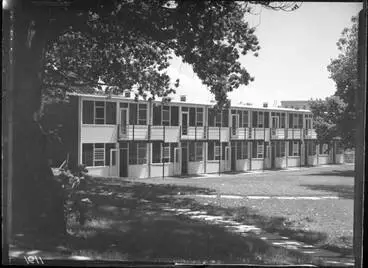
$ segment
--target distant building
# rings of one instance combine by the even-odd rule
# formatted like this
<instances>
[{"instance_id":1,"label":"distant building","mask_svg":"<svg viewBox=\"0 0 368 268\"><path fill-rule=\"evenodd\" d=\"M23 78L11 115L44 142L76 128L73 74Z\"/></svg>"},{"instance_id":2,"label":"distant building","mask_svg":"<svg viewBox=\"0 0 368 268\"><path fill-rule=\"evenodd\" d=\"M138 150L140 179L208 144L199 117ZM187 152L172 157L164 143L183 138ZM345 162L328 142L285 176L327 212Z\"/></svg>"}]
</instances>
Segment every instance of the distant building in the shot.
<instances>
[{"instance_id":1,"label":"distant building","mask_svg":"<svg viewBox=\"0 0 368 268\"><path fill-rule=\"evenodd\" d=\"M309 101L303 100L290 100L288 101L281 101L281 107L285 108L300 109L305 110L310 110Z\"/></svg>"}]
</instances>

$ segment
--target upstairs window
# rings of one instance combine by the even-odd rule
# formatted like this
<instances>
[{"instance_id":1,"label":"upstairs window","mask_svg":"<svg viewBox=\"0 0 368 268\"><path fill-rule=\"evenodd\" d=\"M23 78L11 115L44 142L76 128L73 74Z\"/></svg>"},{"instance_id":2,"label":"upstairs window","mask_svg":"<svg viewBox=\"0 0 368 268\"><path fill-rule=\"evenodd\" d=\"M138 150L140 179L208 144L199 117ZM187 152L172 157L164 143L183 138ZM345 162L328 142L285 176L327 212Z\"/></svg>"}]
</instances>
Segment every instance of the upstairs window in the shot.
<instances>
[{"instance_id":1,"label":"upstairs window","mask_svg":"<svg viewBox=\"0 0 368 268\"><path fill-rule=\"evenodd\" d=\"M203 126L203 108L197 108L196 121L196 125L199 126Z\"/></svg>"},{"instance_id":2,"label":"upstairs window","mask_svg":"<svg viewBox=\"0 0 368 268\"><path fill-rule=\"evenodd\" d=\"M146 125L147 123L147 104L139 104L138 109L139 107L138 112L138 125Z\"/></svg>"},{"instance_id":3,"label":"upstairs window","mask_svg":"<svg viewBox=\"0 0 368 268\"><path fill-rule=\"evenodd\" d=\"M163 106L162 109L162 125L167 126L171 125L170 124L170 106Z\"/></svg>"},{"instance_id":4,"label":"upstairs window","mask_svg":"<svg viewBox=\"0 0 368 268\"><path fill-rule=\"evenodd\" d=\"M114 102L96 101L83 101L82 106L82 120L83 124L116 124L116 103Z\"/></svg>"}]
</instances>

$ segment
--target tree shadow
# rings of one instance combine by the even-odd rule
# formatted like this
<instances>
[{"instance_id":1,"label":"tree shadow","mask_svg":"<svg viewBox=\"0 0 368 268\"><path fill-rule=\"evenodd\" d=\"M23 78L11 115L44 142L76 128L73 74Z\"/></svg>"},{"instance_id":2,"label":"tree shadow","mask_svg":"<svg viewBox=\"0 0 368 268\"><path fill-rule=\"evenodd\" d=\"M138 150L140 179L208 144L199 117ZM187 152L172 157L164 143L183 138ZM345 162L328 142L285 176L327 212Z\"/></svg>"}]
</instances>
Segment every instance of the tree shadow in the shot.
<instances>
[{"instance_id":1,"label":"tree shadow","mask_svg":"<svg viewBox=\"0 0 368 268\"><path fill-rule=\"evenodd\" d=\"M354 186L352 185L322 185L310 184L302 184L301 186L308 188L312 190L323 191L335 193L339 196L337 197L339 197L347 199L354 199Z\"/></svg>"},{"instance_id":2,"label":"tree shadow","mask_svg":"<svg viewBox=\"0 0 368 268\"><path fill-rule=\"evenodd\" d=\"M321 172L323 171L316 173L312 173L304 174L304 176L335 176L350 177L354 177L355 175L355 171L353 170L331 170L333 171L329 171Z\"/></svg>"},{"instance_id":3,"label":"tree shadow","mask_svg":"<svg viewBox=\"0 0 368 268\"><path fill-rule=\"evenodd\" d=\"M93 179L89 185L90 192L86 193L94 204L91 218L84 227L70 221L69 230L73 238L68 240L68 248L76 254L103 259L136 260L188 262L200 263L204 261L219 263L247 263L262 264L266 263L281 264L310 263L312 259L297 252L273 247L255 235L249 235L245 237L228 232L223 226L211 225L204 222L177 215L171 211L165 211L164 207L179 208L204 209L209 208L200 205L192 199L178 195L179 192L185 194L206 194L214 192L208 189L186 186L164 185L155 185L137 182L125 181L100 181Z\"/></svg>"}]
</instances>

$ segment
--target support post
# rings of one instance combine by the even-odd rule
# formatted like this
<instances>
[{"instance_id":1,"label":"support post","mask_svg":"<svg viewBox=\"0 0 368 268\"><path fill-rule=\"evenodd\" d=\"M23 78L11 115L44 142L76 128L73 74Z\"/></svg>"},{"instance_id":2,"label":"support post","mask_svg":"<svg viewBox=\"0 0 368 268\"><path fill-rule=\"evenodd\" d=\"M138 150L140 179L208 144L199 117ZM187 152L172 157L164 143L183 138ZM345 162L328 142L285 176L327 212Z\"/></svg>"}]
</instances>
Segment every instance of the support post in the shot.
<instances>
[{"instance_id":1,"label":"support post","mask_svg":"<svg viewBox=\"0 0 368 268\"><path fill-rule=\"evenodd\" d=\"M359 85L355 94L356 102L357 125L355 155L355 166L354 209L354 240L353 244L355 260L355 267L363 267L363 235L364 213L364 208L367 202L365 196L366 195L364 178L365 176L365 144L366 122L366 53L366 38L367 34L366 9L366 3L364 3L364 7L359 13L358 47L358 71Z\"/></svg>"}]
</instances>

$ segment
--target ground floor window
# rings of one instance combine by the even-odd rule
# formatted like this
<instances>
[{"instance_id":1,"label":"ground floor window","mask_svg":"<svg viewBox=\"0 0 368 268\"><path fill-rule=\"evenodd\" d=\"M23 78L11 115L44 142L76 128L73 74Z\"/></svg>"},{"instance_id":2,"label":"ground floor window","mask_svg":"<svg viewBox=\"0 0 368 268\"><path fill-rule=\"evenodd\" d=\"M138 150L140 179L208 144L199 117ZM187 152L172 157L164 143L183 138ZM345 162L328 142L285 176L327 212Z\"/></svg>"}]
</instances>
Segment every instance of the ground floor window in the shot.
<instances>
[{"instance_id":1,"label":"ground floor window","mask_svg":"<svg viewBox=\"0 0 368 268\"><path fill-rule=\"evenodd\" d=\"M309 156L313 156L316 155L316 142L314 141L307 141L307 145L306 143L308 154Z\"/></svg>"},{"instance_id":2,"label":"ground floor window","mask_svg":"<svg viewBox=\"0 0 368 268\"><path fill-rule=\"evenodd\" d=\"M252 158L264 158L264 141L253 141L252 152Z\"/></svg>"},{"instance_id":3,"label":"ground floor window","mask_svg":"<svg viewBox=\"0 0 368 268\"><path fill-rule=\"evenodd\" d=\"M199 161L203 161L203 142L189 142L189 161L194 162Z\"/></svg>"},{"instance_id":4,"label":"ground floor window","mask_svg":"<svg viewBox=\"0 0 368 268\"><path fill-rule=\"evenodd\" d=\"M300 142L298 141L289 141L289 156L300 156Z\"/></svg>"},{"instance_id":5,"label":"ground floor window","mask_svg":"<svg viewBox=\"0 0 368 268\"><path fill-rule=\"evenodd\" d=\"M116 147L115 143L85 143L83 144L82 145L82 163L86 166L106 166L110 165L110 153L111 149L117 148ZM116 160L114 156L114 154L111 165L115 165L116 164Z\"/></svg>"},{"instance_id":6,"label":"ground floor window","mask_svg":"<svg viewBox=\"0 0 368 268\"><path fill-rule=\"evenodd\" d=\"M146 164L147 162L147 143L145 142L131 142L129 145L129 164L133 164L131 165L138 164Z\"/></svg>"},{"instance_id":7,"label":"ground floor window","mask_svg":"<svg viewBox=\"0 0 368 268\"><path fill-rule=\"evenodd\" d=\"M285 141L275 141L276 157L285 157L286 154L285 149Z\"/></svg>"},{"instance_id":8,"label":"ground floor window","mask_svg":"<svg viewBox=\"0 0 368 268\"><path fill-rule=\"evenodd\" d=\"M236 144L237 155L237 159L247 159L248 157L248 142L246 141L237 141Z\"/></svg>"},{"instance_id":9,"label":"ground floor window","mask_svg":"<svg viewBox=\"0 0 368 268\"><path fill-rule=\"evenodd\" d=\"M221 152L220 142L218 141L208 141L208 160L220 160Z\"/></svg>"},{"instance_id":10,"label":"ground floor window","mask_svg":"<svg viewBox=\"0 0 368 268\"><path fill-rule=\"evenodd\" d=\"M336 142L336 154L343 154L344 152L344 148L341 142Z\"/></svg>"},{"instance_id":11,"label":"ground floor window","mask_svg":"<svg viewBox=\"0 0 368 268\"><path fill-rule=\"evenodd\" d=\"M319 147L319 154L322 155L328 154L329 148L329 144L325 143L324 144L320 144Z\"/></svg>"},{"instance_id":12,"label":"ground floor window","mask_svg":"<svg viewBox=\"0 0 368 268\"><path fill-rule=\"evenodd\" d=\"M177 146L177 143L164 143L157 141L156 141L152 143L152 163L163 163L174 162L174 150Z\"/></svg>"}]
</instances>

